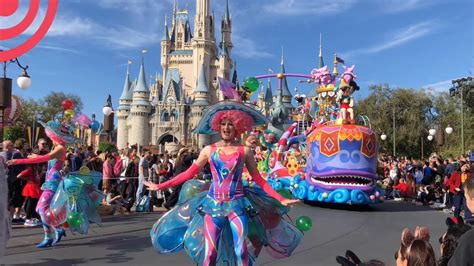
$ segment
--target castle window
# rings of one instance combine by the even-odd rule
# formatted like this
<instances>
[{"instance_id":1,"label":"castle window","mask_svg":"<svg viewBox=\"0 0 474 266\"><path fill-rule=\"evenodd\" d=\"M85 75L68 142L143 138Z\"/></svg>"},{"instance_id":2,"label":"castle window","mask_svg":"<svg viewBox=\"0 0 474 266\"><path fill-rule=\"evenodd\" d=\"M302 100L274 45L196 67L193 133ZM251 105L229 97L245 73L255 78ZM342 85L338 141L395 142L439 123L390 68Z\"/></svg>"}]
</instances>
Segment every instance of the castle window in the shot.
<instances>
[{"instance_id":1,"label":"castle window","mask_svg":"<svg viewBox=\"0 0 474 266\"><path fill-rule=\"evenodd\" d=\"M173 109L171 112L170 120L171 122L175 122L178 121L179 115L178 117L178 113L176 109Z\"/></svg>"},{"instance_id":2,"label":"castle window","mask_svg":"<svg viewBox=\"0 0 474 266\"><path fill-rule=\"evenodd\" d=\"M168 111L167 110L163 110L161 116L160 121L170 121L170 116Z\"/></svg>"}]
</instances>

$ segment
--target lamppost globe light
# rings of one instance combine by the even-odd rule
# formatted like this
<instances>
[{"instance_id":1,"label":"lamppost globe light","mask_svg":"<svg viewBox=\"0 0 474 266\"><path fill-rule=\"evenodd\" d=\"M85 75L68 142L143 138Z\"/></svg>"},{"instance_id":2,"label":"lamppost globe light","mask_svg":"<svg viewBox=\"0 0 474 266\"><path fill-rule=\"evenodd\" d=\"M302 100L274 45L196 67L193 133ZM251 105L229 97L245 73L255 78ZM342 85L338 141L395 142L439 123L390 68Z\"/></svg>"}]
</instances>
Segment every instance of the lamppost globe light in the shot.
<instances>
[{"instance_id":1,"label":"lamppost globe light","mask_svg":"<svg viewBox=\"0 0 474 266\"><path fill-rule=\"evenodd\" d=\"M387 135L383 134L380 136L382 141L385 141L387 139Z\"/></svg>"},{"instance_id":2,"label":"lamppost globe light","mask_svg":"<svg viewBox=\"0 0 474 266\"><path fill-rule=\"evenodd\" d=\"M445 132L448 134L451 134L453 131L453 129L449 124L447 128L446 126Z\"/></svg>"},{"instance_id":3,"label":"lamppost globe light","mask_svg":"<svg viewBox=\"0 0 474 266\"><path fill-rule=\"evenodd\" d=\"M430 142L431 141L433 140L433 135L428 135L427 138Z\"/></svg>"},{"instance_id":4,"label":"lamppost globe light","mask_svg":"<svg viewBox=\"0 0 474 266\"><path fill-rule=\"evenodd\" d=\"M109 116L113 111L111 107L107 106L103 107L103 113L105 116Z\"/></svg>"},{"instance_id":5,"label":"lamppost globe light","mask_svg":"<svg viewBox=\"0 0 474 266\"><path fill-rule=\"evenodd\" d=\"M433 136L436 134L436 129L430 129L429 132L430 135Z\"/></svg>"},{"instance_id":6,"label":"lamppost globe light","mask_svg":"<svg viewBox=\"0 0 474 266\"><path fill-rule=\"evenodd\" d=\"M17 83L18 87L22 89L22 90L26 90L31 86L32 82L29 76L25 70L24 70L22 74L21 74L17 80Z\"/></svg>"}]
</instances>

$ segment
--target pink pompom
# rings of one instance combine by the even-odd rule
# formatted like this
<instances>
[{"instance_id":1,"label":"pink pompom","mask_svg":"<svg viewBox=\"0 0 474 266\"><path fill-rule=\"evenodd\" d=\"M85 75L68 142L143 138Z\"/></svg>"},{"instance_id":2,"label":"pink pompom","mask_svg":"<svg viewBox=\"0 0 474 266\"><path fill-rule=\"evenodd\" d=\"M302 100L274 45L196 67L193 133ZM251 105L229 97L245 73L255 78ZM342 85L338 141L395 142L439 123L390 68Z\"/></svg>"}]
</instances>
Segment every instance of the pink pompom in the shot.
<instances>
[{"instance_id":1,"label":"pink pompom","mask_svg":"<svg viewBox=\"0 0 474 266\"><path fill-rule=\"evenodd\" d=\"M375 196L374 195L370 195L369 199L370 197L370 200L374 201L375 200Z\"/></svg>"},{"instance_id":2,"label":"pink pompom","mask_svg":"<svg viewBox=\"0 0 474 266\"><path fill-rule=\"evenodd\" d=\"M92 121L87 115L83 114L79 114L75 119L76 122L80 125L85 128L88 128Z\"/></svg>"}]
</instances>

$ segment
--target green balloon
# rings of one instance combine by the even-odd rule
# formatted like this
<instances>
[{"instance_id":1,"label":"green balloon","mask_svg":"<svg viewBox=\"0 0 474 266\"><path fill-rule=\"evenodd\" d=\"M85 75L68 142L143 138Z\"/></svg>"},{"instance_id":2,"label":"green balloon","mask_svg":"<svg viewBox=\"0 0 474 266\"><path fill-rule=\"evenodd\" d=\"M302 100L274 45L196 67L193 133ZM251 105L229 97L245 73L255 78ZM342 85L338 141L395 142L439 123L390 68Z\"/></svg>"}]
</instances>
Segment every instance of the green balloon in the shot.
<instances>
[{"instance_id":1,"label":"green balloon","mask_svg":"<svg viewBox=\"0 0 474 266\"><path fill-rule=\"evenodd\" d=\"M292 195L289 190L288 190L284 188L280 188L275 191L278 192L281 196L285 198L290 199L292 198Z\"/></svg>"},{"instance_id":2,"label":"green balloon","mask_svg":"<svg viewBox=\"0 0 474 266\"><path fill-rule=\"evenodd\" d=\"M249 77L245 79L244 82L243 86L247 88L250 92L254 92L258 90L259 86L259 84L258 80L254 77Z\"/></svg>"},{"instance_id":3,"label":"green balloon","mask_svg":"<svg viewBox=\"0 0 474 266\"><path fill-rule=\"evenodd\" d=\"M82 223L83 218L81 213L76 212L72 212L68 214L67 218L67 222L69 226L74 228L75 227L79 227Z\"/></svg>"},{"instance_id":4,"label":"green balloon","mask_svg":"<svg viewBox=\"0 0 474 266\"><path fill-rule=\"evenodd\" d=\"M312 219L307 216L299 216L296 220L296 226L299 230L303 231L307 231L311 229L312 225Z\"/></svg>"}]
</instances>

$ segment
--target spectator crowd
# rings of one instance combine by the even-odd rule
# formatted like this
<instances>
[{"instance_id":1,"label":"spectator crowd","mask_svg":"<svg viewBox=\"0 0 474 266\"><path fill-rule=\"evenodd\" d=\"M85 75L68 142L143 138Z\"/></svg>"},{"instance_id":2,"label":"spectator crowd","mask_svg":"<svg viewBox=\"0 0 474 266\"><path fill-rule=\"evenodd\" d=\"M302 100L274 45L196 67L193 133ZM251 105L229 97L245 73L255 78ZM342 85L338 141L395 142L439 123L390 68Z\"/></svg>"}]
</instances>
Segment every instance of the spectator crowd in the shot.
<instances>
[{"instance_id":1,"label":"spectator crowd","mask_svg":"<svg viewBox=\"0 0 474 266\"><path fill-rule=\"evenodd\" d=\"M98 188L103 191L106 197L100 209L102 214L127 214L133 210L140 211L153 211L153 207L163 207L170 210L178 200L181 187L171 188L165 191L149 191L144 188L143 182L148 180L155 183L160 183L168 180L188 168L197 157L197 153L186 148L182 148L178 152L170 153L155 154L145 149L139 152L133 147L119 151L105 152L99 150L95 151L92 146L83 148L72 148L68 149L62 174L65 175L69 172L79 171L82 166L86 166L91 170L102 173L102 179ZM47 170L47 163L36 165L18 165L6 166L5 162L9 160L26 158L49 153L50 149L48 142L44 139L39 139L34 148L30 147L25 139L19 139L14 142L8 140L4 141L0 159L7 169L8 195L12 224L33 227L41 225L41 220L35 209L42 191L41 186L44 182Z\"/></svg>"},{"instance_id":2,"label":"spectator crowd","mask_svg":"<svg viewBox=\"0 0 474 266\"><path fill-rule=\"evenodd\" d=\"M395 252L395 265L474 265L474 231L470 228L474 221L474 177L471 172L472 162L466 157L449 158L443 159L435 154L427 160L418 160L402 157L380 156L378 169L379 179L378 183L385 191L385 199L404 200L442 210L448 214L453 214L446 221L447 229L445 234L439 237L441 257L437 259L430 243L431 239L428 228L418 226L413 233L407 228L401 234L400 248ZM85 165L91 170L101 172L103 177L99 187L106 196L102 207L111 213L129 213L133 211L153 211L153 207L171 208L177 203L181 186L168 189L164 191L149 191L144 188L144 181L159 183L166 181L189 168L197 156L197 152L184 148L175 153L154 154L146 149L139 151L134 147L116 152L94 151L93 147L84 148L69 148L62 174L78 171ZM47 170L47 163L36 165L17 165L7 166L8 196L12 223L31 227L41 225L40 217L35 211ZM24 139L19 139L14 142L8 140L3 142L0 164L12 159L17 159L46 154L51 150L46 139L39 139L35 147L30 147ZM338 256L337 261L342 265L362 265L361 261L352 251L347 251L345 256ZM209 167L205 167L199 177L210 178ZM366 261L364 265L385 265L380 260Z\"/></svg>"}]
</instances>

